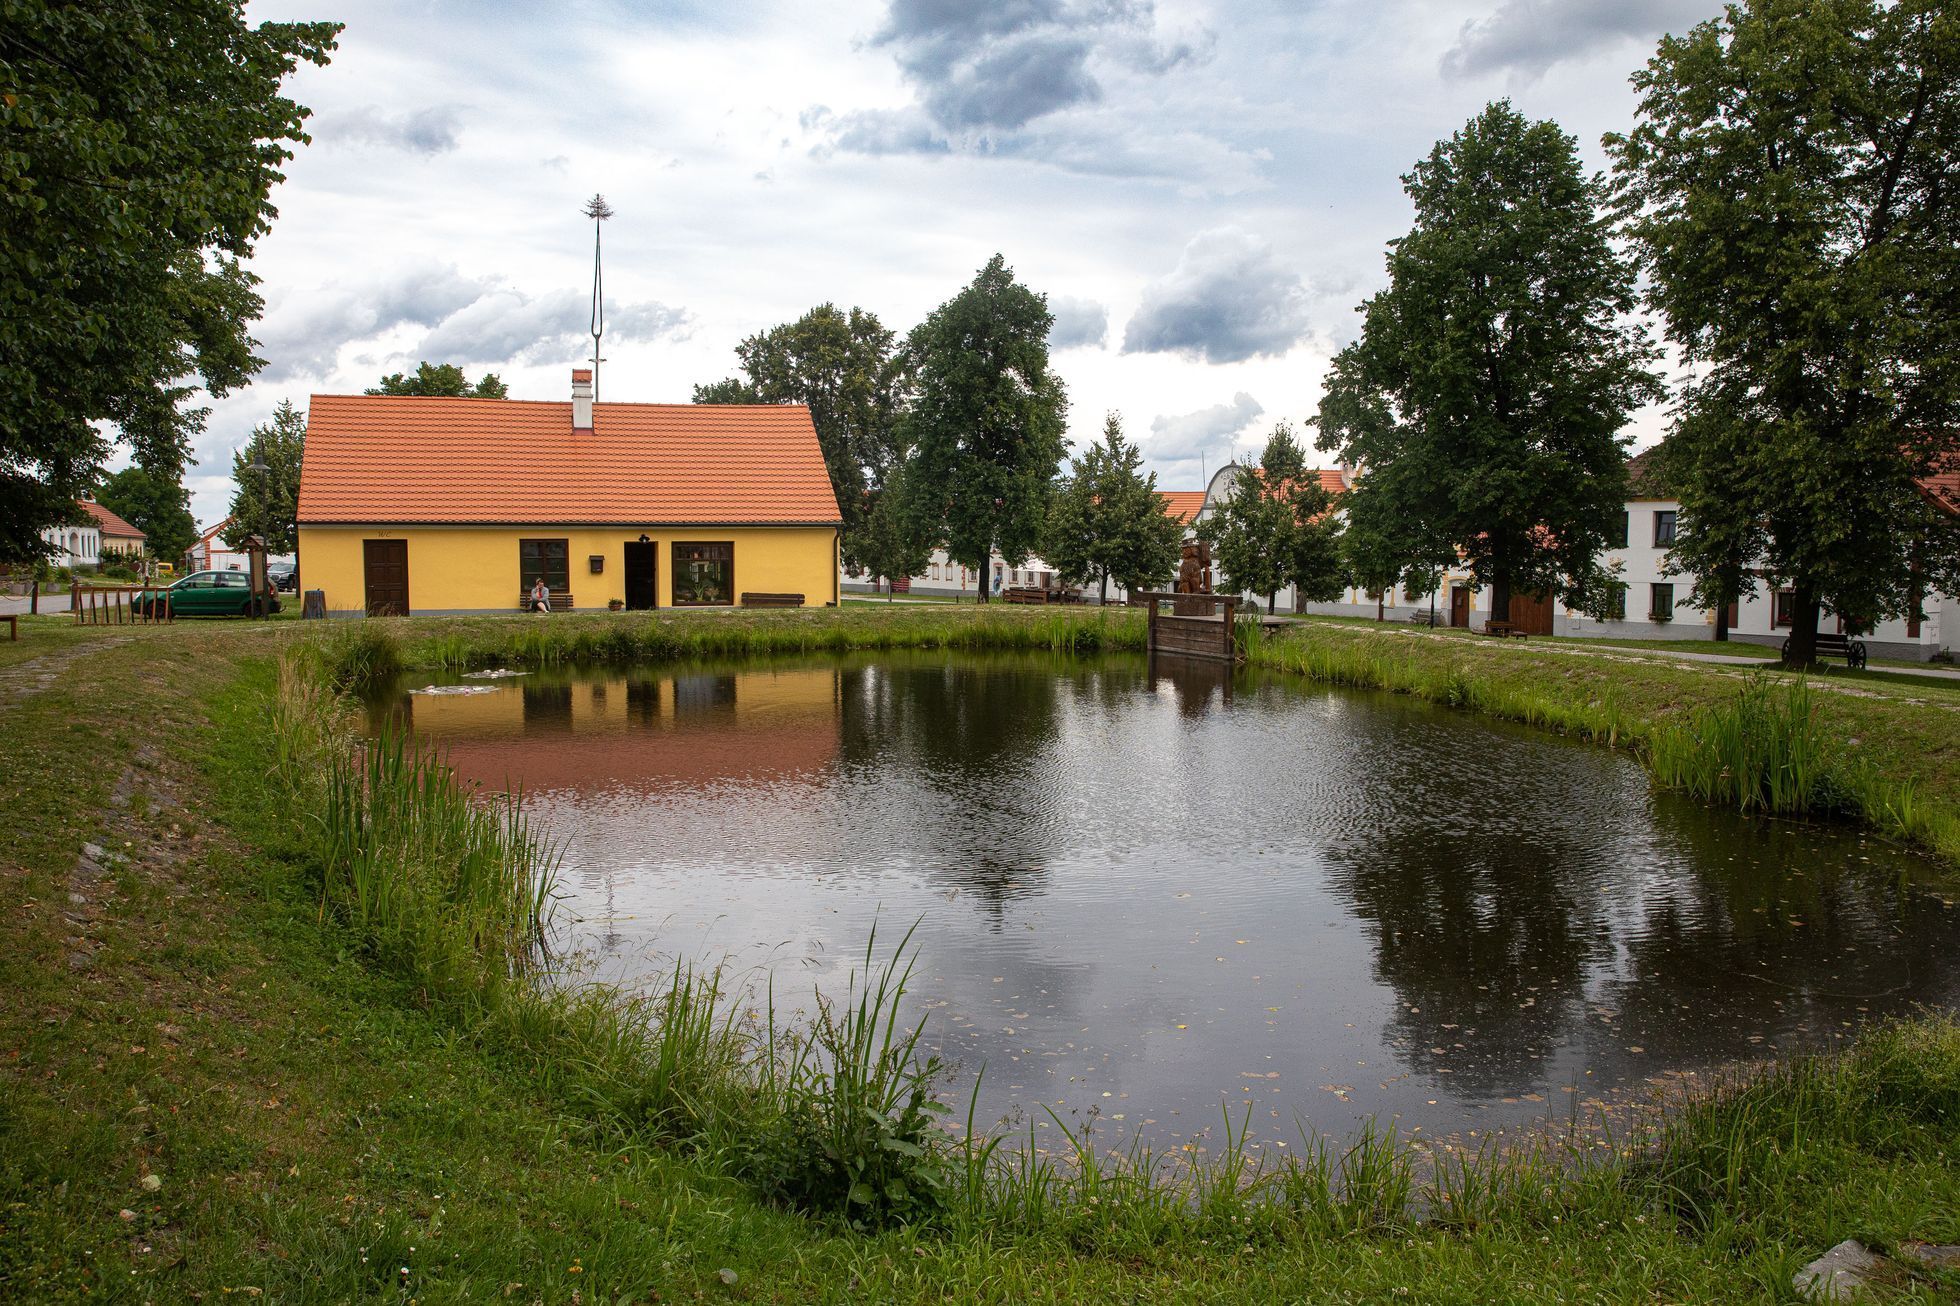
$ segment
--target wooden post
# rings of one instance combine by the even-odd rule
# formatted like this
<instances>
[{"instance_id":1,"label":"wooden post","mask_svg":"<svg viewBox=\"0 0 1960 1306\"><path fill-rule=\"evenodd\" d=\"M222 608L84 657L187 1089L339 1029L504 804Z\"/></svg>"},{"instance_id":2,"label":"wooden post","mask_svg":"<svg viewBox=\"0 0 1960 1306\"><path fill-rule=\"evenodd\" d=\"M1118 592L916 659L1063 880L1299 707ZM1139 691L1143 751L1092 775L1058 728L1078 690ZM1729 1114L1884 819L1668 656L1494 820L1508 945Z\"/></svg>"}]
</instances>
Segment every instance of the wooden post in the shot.
<instances>
[{"instance_id":1,"label":"wooden post","mask_svg":"<svg viewBox=\"0 0 1960 1306\"><path fill-rule=\"evenodd\" d=\"M79 584L71 579L70 600L71 624L80 624Z\"/></svg>"}]
</instances>

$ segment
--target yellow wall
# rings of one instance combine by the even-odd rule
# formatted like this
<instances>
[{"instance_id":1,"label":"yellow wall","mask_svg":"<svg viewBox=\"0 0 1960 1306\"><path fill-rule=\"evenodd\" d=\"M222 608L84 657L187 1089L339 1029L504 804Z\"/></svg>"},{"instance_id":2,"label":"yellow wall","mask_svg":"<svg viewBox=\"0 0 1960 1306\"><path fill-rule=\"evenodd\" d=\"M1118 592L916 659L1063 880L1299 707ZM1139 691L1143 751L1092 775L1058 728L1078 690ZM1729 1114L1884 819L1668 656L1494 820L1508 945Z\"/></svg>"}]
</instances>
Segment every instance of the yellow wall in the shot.
<instances>
[{"instance_id":1,"label":"yellow wall","mask_svg":"<svg viewBox=\"0 0 1960 1306\"><path fill-rule=\"evenodd\" d=\"M611 599L624 600L624 544L645 535L656 544L658 607L671 606L672 543L731 542L734 547L734 587L738 603L741 592L802 593L808 605L820 606L834 600L838 574L837 534L834 528L723 528L409 527L387 528L302 526L298 532L301 588L324 590L329 613L358 614L365 611L364 539L407 540L410 612L513 611L530 578L520 576L519 539L563 538L568 541L570 588L578 611L604 610ZM603 573L591 575L588 559L592 554L604 557Z\"/></svg>"}]
</instances>

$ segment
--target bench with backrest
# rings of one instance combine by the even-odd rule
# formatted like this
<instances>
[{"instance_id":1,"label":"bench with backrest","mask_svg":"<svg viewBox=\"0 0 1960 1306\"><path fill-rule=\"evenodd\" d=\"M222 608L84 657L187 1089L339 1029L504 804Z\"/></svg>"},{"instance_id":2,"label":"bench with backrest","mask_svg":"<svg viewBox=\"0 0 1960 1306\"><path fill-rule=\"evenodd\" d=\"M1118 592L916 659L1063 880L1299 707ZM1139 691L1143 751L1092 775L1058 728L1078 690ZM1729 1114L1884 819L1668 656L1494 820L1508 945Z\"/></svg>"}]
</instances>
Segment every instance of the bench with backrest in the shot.
<instances>
[{"instance_id":1,"label":"bench with backrest","mask_svg":"<svg viewBox=\"0 0 1960 1306\"><path fill-rule=\"evenodd\" d=\"M1507 637L1522 638L1528 638L1528 632L1521 627L1505 621L1488 621L1484 629L1484 633L1491 636L1501 638Z\"/></svg>"},{"instance_id":2,"label":"bench with backrest","mask_svg":"<svg viewBox=\"0 0 1960 1306\"><path fill-rule=\"evenodd\" d=\"M771 608L799 608L805 605L805 596L799 593L742 592L741 597L741 606L746 607Z\"/></svg>"},{"instance_id":3,"label":"bench with backrest","mask_svg":"<svg viewBox=\"0 0 1960 1306\"><path fill-rule=\"evenodd\" d=\"M1419 610L1410 614L1408 619L1411 624L1433 627L1443 624L1445 619L1442 614L1435 614L1425 610Z\"/></svg>"},{"instance_id":4,"label":"bench with backrest","mask_svg":"<svg viewBox=\"0 0 1960 1306\"><path fill-rule=\"evenodd\" d=\"M1060 593L1036 586L1010 586L1005 589L1003 596L1006 602L1026 604L1045 604L1060 601Z\"/></svg>"},{"instance_id":5,"label":"bench with backrest","mask_svg":"<svg viewBox=\"0 0 1960 1306\"><path fill-rule=\"evenodd\" d=\"M552 612L566 612L574 610L575 605L573 592L561 592L553 590L549 596L549 607ZM518 610L528 613L531 609L531 593L526 589L519 594Z\"/></svg>"},{"instance_id":6,"label":"bench with backrest","mask_svg":"<svg viewBox=\"0 0 1960 1306\"><path fill-rule=\"evenodd\" d=\"M1855 637L1842 633L1828 633L1820 631L1815 635L1815 652L1818 657L1842 656L1849 668L1861 669L1867 666L1868 652L1865 644ZM1791 642L1787 637L1780 652L1785 662L1789 658Z\"/></svg>"}]
</instances>

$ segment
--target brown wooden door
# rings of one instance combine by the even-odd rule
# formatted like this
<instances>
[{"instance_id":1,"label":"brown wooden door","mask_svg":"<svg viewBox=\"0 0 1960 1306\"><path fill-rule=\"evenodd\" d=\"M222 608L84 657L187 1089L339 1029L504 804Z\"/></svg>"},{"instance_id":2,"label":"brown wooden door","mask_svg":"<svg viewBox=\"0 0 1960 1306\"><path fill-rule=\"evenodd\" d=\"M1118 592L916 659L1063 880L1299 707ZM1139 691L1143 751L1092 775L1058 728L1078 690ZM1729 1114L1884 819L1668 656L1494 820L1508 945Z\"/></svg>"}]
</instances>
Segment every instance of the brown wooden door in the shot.
<instances>
[{"instance_id":1,"label":"brown wooden door","mask_svg":"<svg viewBox=\"0 0 1960 1306\"><path fill-rule=\"evenodd\" d=\"M1550 636L1553 632L1553 613L1551 596L1548 592L1534 595L1512 594L1510 602L1510 623L1530 635Z\"/></svg>"},{"instance_id":2,"label":"brown wooden door","mask_svg":"<svg viewBox=\"0 0 1960 1306\"><path fill-rule=\"evenodd\" d=\"M1467 585L1452 585L1450 595L1450 609L1449 626L1457 628L1465 628L1469 627L1470 609L1470 591Z\"/></svg>"},{"instance_id":3,"label":"brown wooden door","mask_svg":"<svg viewBox=\"0 0 1960 1306\"><path fill-rule=\"evenodd\" d=\"M364 540L363 544L366 602L366 612L368 616L409 615L409 601L407 544L405 540Z\"/></svg>"}]
</instances>

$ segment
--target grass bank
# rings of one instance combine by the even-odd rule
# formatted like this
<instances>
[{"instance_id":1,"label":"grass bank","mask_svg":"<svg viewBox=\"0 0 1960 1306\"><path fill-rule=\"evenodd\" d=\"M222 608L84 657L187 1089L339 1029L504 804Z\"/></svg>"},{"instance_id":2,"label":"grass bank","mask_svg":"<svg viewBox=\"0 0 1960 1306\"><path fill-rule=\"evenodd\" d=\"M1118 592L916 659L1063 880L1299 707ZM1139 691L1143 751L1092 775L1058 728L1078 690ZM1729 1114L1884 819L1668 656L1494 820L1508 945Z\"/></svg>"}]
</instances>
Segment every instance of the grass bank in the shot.
<instances>
[{"instance_id":1,"label":"grass bank","mask_svg":"<svg viewBox=\"0 0 1960 1306\"><path fill-rule=\"evenodd\" d=\"M49 686L0 713L1 797L18 822L0 891L0 1294L25 1299L185 1300L242 1294L297 1301L1046 1300L1780 1301L1795 1267L1840 1238L1960 1240L1960 1164L1951 1142L1960 1093L1960 1031L1941 1017L1873 1032L1848 1056L1796 1062L1688 1108L1638 1155L1510 1153L1427 1173L1408 1149L1380 1136L1324 1142L1316 1155L1275 1170L1237 1153L1223 1124L1203 1164L1131 1154L1059 1166L1007 1146L936 1145L938 1209L897 1227L852 1232L835 1165L814 1170L830 1189L795 1192L795 1156L909 1155L910 1082L885 1073L909 1060L875 990L903 979L870 957L871 998L836 1010L813 1038L776 1048L698 976L634 1005L604 993L540 998L531 889L551 866L541 833L460 817L440 778L409 756L360 778L355 811L328 818L337 727L330 699L290 680L282 698L273 660L287 634L204 626L91 645ZM1921 1274L1902 1290L1933 1301L1960 1283ZM266 728L275 709L300 714L278 732ZM441 938L454 916L468 949ZM859 1065L840 1093L834 1066Z\"/></svg>"}]
</instances>

